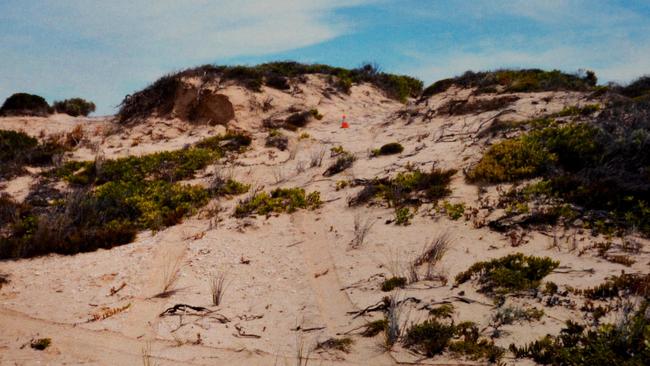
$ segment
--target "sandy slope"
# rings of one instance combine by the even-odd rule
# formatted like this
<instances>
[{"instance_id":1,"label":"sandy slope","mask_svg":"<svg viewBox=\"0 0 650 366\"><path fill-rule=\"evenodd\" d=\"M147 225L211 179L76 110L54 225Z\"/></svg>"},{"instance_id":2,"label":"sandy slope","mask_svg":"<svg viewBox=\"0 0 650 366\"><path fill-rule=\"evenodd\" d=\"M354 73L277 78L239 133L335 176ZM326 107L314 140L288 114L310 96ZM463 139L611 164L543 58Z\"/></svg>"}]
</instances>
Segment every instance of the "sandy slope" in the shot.
<instances>
[{"instance_id":1,"label":"sandy slope","mask_svg":"<svg viewBox=\"0 0 650 366\"><path fill-rule=\"evenodd\" d=\"M406 106L387 99L371 86L353 87L352 96L324 96L324 81L313 77L293 95L271 89L257 95L233 85L223 90L236 107L236 119L231 126L253 132L254 146L231 163L236 179L264 188L301 186L308 191L319 190L325 204L318 210L266 218L236 219L230 215L238 199L210 203L223 209L217 226L201 214L157 233L143 232L134 243L115 248L70 256L53 255L32 259L0 262L0 273L10 274L10 283L0 290L0 364L139 364L147 344L155 364L296 365L295 354L301 343L309 349L318 342L347 333L382 314L354 318L348 313L379 302L385 294L378 287L387 276L405 274L408 262L418 255L428 240L445 232L454 242L437 271L450 279L449 284L419 282L397 293L398 298L416 297L421 302L404 305L404 324L426 319L424 304L449 300L456 306L455 320L471 320L487 327L494 306L469 283L454 289L452 277L477 261L517 252L547 256L560 260L563 272L550 275L547 280L580 288L594 285L613 273L646 271L650 256L643 250L631 269L588 255L579 256L567 248L572 235L582 248L598 240L584 233L568 233L557 248L551 248L553 238L539 233L529 233L526 244L512 249L509 238L463 220L453 221L437 213L432 205L421 206L409 227L384 223L393 217L393 210L377 206L349 208L346 200L359 188L335 189L337 180L391 175L409 165L430 169L432 165L462 170L478 158L486 143L473 138L497 113L512 119L525 119L561 110L565 106L586 102L579 93L546 93L524 94L509 109L462 116L427 116L427 112L454 98L466 98L469 92L454 89L420 103ZM49 119L0 118L0 129L21 129L38 136L68 131L81 123L88 139L68 159L90 159L99 153L111 157L175 149L222 131L224 127L193 126L177 121L152 120L132 128L115 129L107 119L74 119L57 116ZM425 364L474 364L443 356L427 361L396 346L390 353L383 350L381 336L369 339L350 333L355 341L351 353L313 351L314 364L388 365L400 362L421 362ZM325 116L298 132L284 132L292 138L288 152L265 148L261 121L275 113L282 113L293 104L317 109ZM496 344L525 343L549 332L554 333L580 312L559 306L546 309L542 321L509 326ZM210 307L209 275L217 271L226 271L229 285L223 302L211 317L158 317L164 309L179 303ZM321 174L332 161L328 150L339 144L359 157L353 168L328 179ZM466 184L460 172L454 177L451 201L477 207L477 188ZM363 246L358 249L350 249L355 215L376 220ZM162 289L163 273L178 260L180 275L173 294L166 298L154 298ZM369 159L369 150L397 140L406 147L401 155ZM24 176L7 183L4 190L22 200L33 177ZM86 322L94 312L130 304L130 308L102 321ZM24 344L37 337L52 337L53 346L43 352L34 351ZM325 148L327 152L322 167L309 167L310 157ZM257 107L265 97L273 98L274 109L265 112ZM523 305L544 306L535 298L508 300ZM341 113L347 115L351 129L339 129ZM461 292L476 303L467 304L454 298ZM125 287L112 297L109 290L125 283ZM229 324L218 323L216 313L230 319ZM298 140L300 132L308 132L311 138ZM567 270L594 269L593 273ZM203 183L207 178L198 177L194 182Z\"/></svg>"}]
</instances>

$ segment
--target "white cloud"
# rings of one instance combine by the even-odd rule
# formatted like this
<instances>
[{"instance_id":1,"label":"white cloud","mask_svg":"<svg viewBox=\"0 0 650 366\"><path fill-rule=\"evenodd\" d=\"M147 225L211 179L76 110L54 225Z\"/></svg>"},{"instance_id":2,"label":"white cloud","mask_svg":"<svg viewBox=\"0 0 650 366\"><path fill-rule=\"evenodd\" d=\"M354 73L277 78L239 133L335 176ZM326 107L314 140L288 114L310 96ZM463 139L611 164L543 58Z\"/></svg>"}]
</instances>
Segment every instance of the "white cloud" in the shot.
<instances>
[{"instance_id":1,"label":"white cloud","mask_svg":"<svg viewBox=\"0 0 650 366\"><path fill-rule=\"evenodd\" d=\"M7 2L0 6L0 23L14 24L16 31L0 34L0 86L0 100L15 91L28 89L59 98L63 97L80 96L94 99L103 113L111 112L110 106L117 104L128 90L175 68L186 67L232 57L276 53L320 43L348 32L352 26L334 15L335 10L366 3L372 0L312 0L308 1L292 0L185 0L120 0L104 1L68 0L47 0L28 2Z\"/></svg>"}]
</instances>

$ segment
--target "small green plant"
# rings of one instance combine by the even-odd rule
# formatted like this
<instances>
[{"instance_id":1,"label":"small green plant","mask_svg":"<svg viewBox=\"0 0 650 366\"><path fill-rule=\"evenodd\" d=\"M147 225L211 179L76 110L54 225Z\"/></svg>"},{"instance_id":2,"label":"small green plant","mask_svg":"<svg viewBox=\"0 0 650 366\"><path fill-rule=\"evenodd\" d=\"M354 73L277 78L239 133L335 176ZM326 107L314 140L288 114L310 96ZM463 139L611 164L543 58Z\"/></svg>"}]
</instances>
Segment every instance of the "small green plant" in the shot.
<instances>
[{"instance_id":1,"label":"small green plant","mask_svg":"<svg viewBox=\"0 0 650 366\"><path fill-rule=\"evenodd\" d=\"M442 208L449 218L453 220L457 220L462 217L463 217L465 211L465 207L464 203L460 202L462 203L453 204L447 201L443 201Z\"/></svg>"},{"instance_id":2,"label":"small green plant","mask_svg":"<svg viewBox=\"0 0 650 366\"><path fill-rule=\"evenodd\" d=\"M305 132L302 132L299 137L300 140L309 139L311 137L309 133Z\"/></svg>"},{"instance_id":3,"label":"small green plant","mask_svg":"<svg viewBox=\"0 0 650 366\"><path fill-rule=\"evenodd\" d=\"M447 324L435 319L429 319L422 323L414 325L407 329L404 339L404 343L405 347L414 349L428 357L432 357L441 353L446 349L453 337L456 329L453 324Z\"/></svg>"},{"instance_id":4,"label":"small green plant","mask_svg":"<svg viewBox=\"0 0 650 366\"><path fill-rule=\"evenodd\" d=\"M581 116L587 116L592 114L600 110L600 105L596 104L590 104L581 107L577 106L568 106L563 109L559 112L557 114L558 117Z\"/></svg>"},{"instance_id":5,"label":"small green plant","mask_svg":"<svg viewBox=\"0 0 650 366\"><path fill-rule=\"evenodd\" d=\"M404 148L400 143L394 142L393 143L389 143L382 146L378 149L373 150L372 154L373 156L388 155L398 154L402 152Z\"/></svg>"},{"instance_id":6,"label":"small green plant","mask_svg":"<svg viewBox=\"0 0 650 366\"><path fill-rule=\"evenodd\" d=\"M414 217L414 214L410 211L408 207L403 207L399 208L395 208L395 219L394 221L396 225L401 225L405 226L410 224L410 220Z\"/></svg>"},{"instance_id":7,"label":"small green plant","mask_svg":"<svg viewBox=\"0 0 650 366\"><path fill-rule=\"evenodd\" d=\"M407 279L404 277L392 277L390 278L385 280L381 285L381 291L386 292L392 291L396 288L402 288L406 286L407 284Z\"/></svg>"},{"instance_id":8,"label":"small green plant","mask_svg":"<svg viewBox=\"0 0 650 366\"><path fill-rule=\"evenodd\" d=\"M343 147L339 145L339 146L332 147L330 150L332 158L333 157L334 157L344 153L345 151Z\"/></svg>"},{"instance_id":9,"label":"small green plant","mask_svg":"<svg viewBox=\"0 0 650 366\"><path fill-rule=\"evenodd\" d=\"M318 208L322 203L320 199L320 194L317 190L306 195L305 190L301 188L277 188L269 193L265 192L258 193L241 201L235 209L234 217L244 217L255 213L261 215L267 215L271 213L291 213L299 209L308 209L312 210Z\"/></svg>"},{"instance_id":10,"label":"small green plant","mask_svg":"<svg viewBox=\"0 0 650 366\"><path fill-rule=\"evenodd\" d=\"M465 283L475 277L480 285L480 291L490 294L500 294L518 291L523 291L533 289L538 287L541 280L552 271L559 266L559 262L553 260L547 257L524 256L522 253L516 253L504 257L483 262L477 262L464 272L459 273L456 277L456 282L459 284Z\"/></svg>"},{"instance_id":11,"label":"small green plant","mask_svg":"<svg viewBox=\"0 0 650 366\"><path fill-rule=\"evenodd\" d=\"M318 109L312 109L308 112L317 120L321 120L323 117L323 115L319 113Z\"/></svg>"},{"instance_id":12,"label":"small green plant","mask_svg":"<svg viewBox=\"0 0 650 366\"><path fill-rule=\"evenodd\" d=\"M451 304L444 304L429 310L429 315L433 317L433 318L442 319L451 319L454 313L454 306Z\"/></svg>"},{"instance_id":13,"label":"small green plant","mask_svg":"<svg viewBox=\"0 0 650 366\"><path fill-rule=\"evenodd\" d=\"M51 339L49 338L39 338L41 339L32 340L30 344L30 347L36 350L40 350L41 351L47 349L51 344Z\"/></svg>"}]
</instances>

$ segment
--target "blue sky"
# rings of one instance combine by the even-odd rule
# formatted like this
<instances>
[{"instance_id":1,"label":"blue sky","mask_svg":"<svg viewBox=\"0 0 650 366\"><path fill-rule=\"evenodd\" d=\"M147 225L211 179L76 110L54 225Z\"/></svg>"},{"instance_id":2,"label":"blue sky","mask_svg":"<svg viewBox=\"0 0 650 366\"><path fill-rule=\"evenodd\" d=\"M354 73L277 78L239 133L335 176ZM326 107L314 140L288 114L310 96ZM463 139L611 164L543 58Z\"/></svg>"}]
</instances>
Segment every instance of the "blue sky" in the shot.
<instances>
[{"instance_id":1,"label":"blue sky","mask_svg":"<svg viewBox=\"0 0 650 366\"><path fill-rule=\"evenodd\" d=\"M78 96L96 101L99 114L111 114L124 96L143 87L167 72L206 63L231 64L252 64L275 60L293 60L355 67L364 62L377 62L384 71L413 75L428 83L469 70L484 70L502 67L558 69L571 72L584 68L595 70L601 81L625 82L650 72L650 1L558 0L473 0L461 1L447 0L174 0L0 0L0 101L16 91L40 94L50 101Z\"/></svg>"}]
</instances>

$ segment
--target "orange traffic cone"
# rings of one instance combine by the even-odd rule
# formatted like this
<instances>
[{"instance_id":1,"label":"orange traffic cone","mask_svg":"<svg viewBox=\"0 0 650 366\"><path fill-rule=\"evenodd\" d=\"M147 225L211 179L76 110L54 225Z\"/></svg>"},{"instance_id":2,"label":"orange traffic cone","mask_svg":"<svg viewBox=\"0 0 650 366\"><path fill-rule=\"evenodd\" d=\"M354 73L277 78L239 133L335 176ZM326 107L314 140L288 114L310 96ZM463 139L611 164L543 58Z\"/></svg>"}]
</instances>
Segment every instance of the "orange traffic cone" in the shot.
<instances>
[{"instance_id":1,"label":"orange traffic cone","mask_svg":"<svg viewBox=\"0 0 650 366\"><path fill-rule=\"evenodd\" d=\"M347 121L346 123L346 116L344 115L343 114L342 119L341 128L349 128L349 125Z\"/></svg>"}]
</instances>

